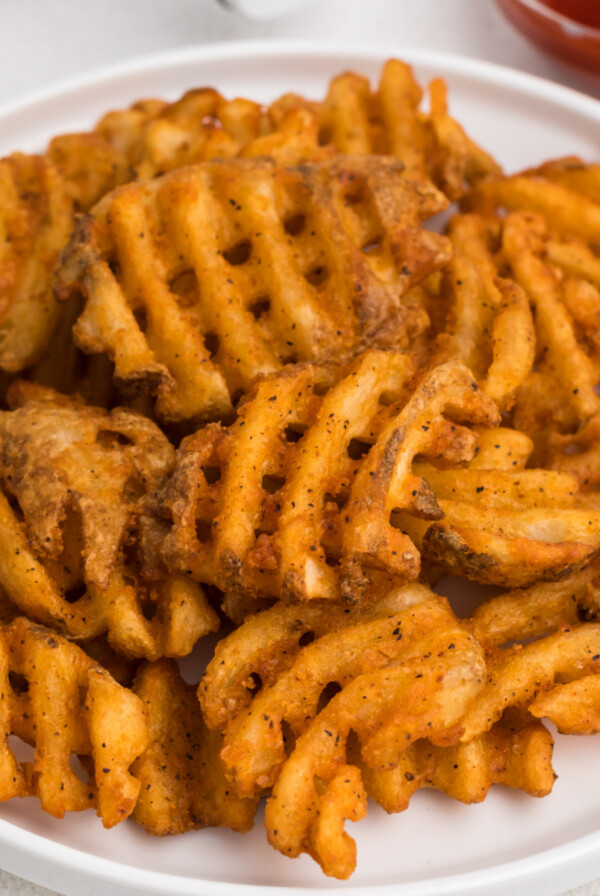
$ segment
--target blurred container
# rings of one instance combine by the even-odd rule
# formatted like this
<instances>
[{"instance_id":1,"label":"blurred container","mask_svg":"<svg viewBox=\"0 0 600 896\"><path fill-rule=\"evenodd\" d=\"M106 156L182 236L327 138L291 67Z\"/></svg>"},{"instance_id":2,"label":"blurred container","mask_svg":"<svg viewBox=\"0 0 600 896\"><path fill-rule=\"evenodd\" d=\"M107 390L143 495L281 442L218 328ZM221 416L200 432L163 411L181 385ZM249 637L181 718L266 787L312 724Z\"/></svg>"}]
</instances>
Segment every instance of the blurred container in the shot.
<instances>
[{"instance_id":1,"label":"blurred container","mask_svg":"<svg viewBox=\"0 0 600 896\"><path fill-rule=\"evenodd\" d=\"M600 0L497 0L497 4L508 19L530 40L545 50L579 68L600 75Z\"/></svg>"}]
</instances>

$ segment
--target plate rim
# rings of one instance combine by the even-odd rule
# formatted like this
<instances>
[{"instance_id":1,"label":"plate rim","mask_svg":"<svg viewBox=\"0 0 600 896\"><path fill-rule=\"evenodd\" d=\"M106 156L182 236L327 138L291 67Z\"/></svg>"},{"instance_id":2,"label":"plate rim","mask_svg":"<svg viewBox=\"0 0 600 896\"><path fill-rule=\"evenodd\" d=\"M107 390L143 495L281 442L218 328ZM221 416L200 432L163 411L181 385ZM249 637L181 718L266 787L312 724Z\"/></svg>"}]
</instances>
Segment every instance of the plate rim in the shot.
<instances>
[{"instance_id":1,"label":"plate rim","mask_svg":"<svg viewBox=\"0 0 600 896\"><path fill-rule=\"evenodd\" d=\"M400 57L412 64L440 70L444 76L453 74L477 78L482 82L515 90L568 108L600 123L600 100L548 79L473 57L391 43L345 42L263 39L198 44L145 54L94 68L78 76L60 79L47 87L26 93L20 99L0 105L0 123L73 92L84 91L94 86L143 73L151 67L155 70L201 61L270 57L277 60L291 55L321 60L351 57L357 60L383 61L391 56ZM329 896L336 888L252 884L202 879L151 870L95 855L32 832L0 817L0 844L40 863L99 882L125 887L132 893L226 896L264 896L265 889L297 896ZM495 893L497 886L523 882L537 876L549 877L575 863L584 863L600 856L600 823L597 831L525 857L469 871L410 882L343 886L343 892L355 896L436 896L478 892ZM5 867L12 864L17 875L26 876L28 869L14 863L2 861ZM588 867L588 877L583 876L577 883L582 883L600 870L600 865L593 871ZM31 866L29 879L43 884Z\"/></svg>"},{"instance_id":2,"label":"plate rim","mask_svg":"<svg viewBox=\"0 0 600 896\"><path fill-rule=\"evenodd\" d=\"M60 79L46 87L25 93L20 99L0 105L0 120L27 112L29 107L49 102L65 93L85 90L96 84L144 72L151 66L155 69L195 61L200 56L204 60L241 56L252 58L270 56L287 58L291 54L315 58L354 56L358 59L402 57L412 64L430 67L440 66L449 73L478 77L486 82L526 91L542 99L570 104L572 109L600 121L600 100L552 80L507 66L470 56L389 43L373 43L354 41L335 43L328 41L311 42L303 40L263 40L218 41L207 44L199 44L131 57L125 60L101 66L95 66L81 75Z\"/></svg>"}]
</instances>

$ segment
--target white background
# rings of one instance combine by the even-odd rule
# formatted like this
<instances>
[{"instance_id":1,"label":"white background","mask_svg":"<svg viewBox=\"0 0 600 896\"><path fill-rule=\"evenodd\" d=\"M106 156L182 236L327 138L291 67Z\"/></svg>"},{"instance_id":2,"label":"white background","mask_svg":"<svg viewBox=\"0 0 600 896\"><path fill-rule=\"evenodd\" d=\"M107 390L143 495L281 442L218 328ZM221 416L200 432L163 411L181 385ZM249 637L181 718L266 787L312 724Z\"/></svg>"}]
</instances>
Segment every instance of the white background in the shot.
<instances>
[{"instance_id":1,"label":"white background","mask_svg":"<svg viewBox=\"0 0 600 896\"><path fill-rule=\"evenodd\" d=\"M111 62L164 49L215 41L258 38L291 38L315 40L384 42L454 52L503 64L558 81L600 97L600 82L581 76L546 57L513 31L497 11L493 0L312 0L302 10L268 22L253 22L220 7L215 0L97 0L0 0L0 104L11 102L63 78L69 78ZM50 892L0 871L0 893L12 896L49 896ZM600 881L570 892L570 896L600 896Z\"/></svg>"}]
</instances>

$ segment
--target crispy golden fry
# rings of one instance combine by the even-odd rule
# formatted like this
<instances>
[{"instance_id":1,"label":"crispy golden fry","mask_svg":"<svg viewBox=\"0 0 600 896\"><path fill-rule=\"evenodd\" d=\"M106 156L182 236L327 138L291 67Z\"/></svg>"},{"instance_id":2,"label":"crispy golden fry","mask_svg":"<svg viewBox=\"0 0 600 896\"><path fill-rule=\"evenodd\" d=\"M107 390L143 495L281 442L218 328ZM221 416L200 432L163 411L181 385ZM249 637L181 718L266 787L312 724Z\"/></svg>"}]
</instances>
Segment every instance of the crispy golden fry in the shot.
<instances>
[{"instance_id":1,"label":"crispy golden fry","mask_svg":"<svg viewBox=\"0 0 600 896\"><path fill-rule=\"evenodd\" d=\"M431 108L428 124L428 168L431 179L453 201L462 196L469 185L477 184L480 180L500 173L501 169L491 156L471 139L457 121L450 117L448 110L447 85L443 79L437 77L429 84Z\"/></svg>"},{"instance_id":2,"label":"crispy golden fry","mask_svg":"<svg viewBox=\"0 0 600 896\"><path fill-rule=\"evenodd\" d=\"M91 132L62 135L53 139L48 146L47 155L63 175L79 211L88 211L105 193L133 179L148 178L194 162L235 156L248 142L259 136L267 125L266 116L259 105L248 100L225 100L215 89L201 88L189 91L177 101L169 104L161 100L146 100L135 103L131 108L107 113Z\"/></svg>"},{"instance_id":3,"label":"crispy golden fry","mask_svg":"<svg viewBox=\"0 0 600 896\"><path fill-rule=\"evenodd\" d=\"M593 364L577 339L577 331L568 309L568 303L563 300L561 287L555 274L539 257L541 251L538 234L544 234L540 221L516 212L507 219L503 232L503 252L513 273L532 303L536 318L538 369L525 383L518 394L515 421L517 428L532 432L541 426L551 424L567 430L583 424L598 410L600 401L594 390L596 378Z\"/></svg>"},{"instance_id":4,"label":"crispy golden fry","mask_svg":"<svg viewBox=\"0 0 600 896\"><path fill-rule=\"evenodd\" d=\"M543 797L551 792L555 778L552 766L553 737L543 724L528 717L526 713L513 709L509 710L487 731L467 743L460 743L450 746L436 746L425 740L415 741L401 757L397 766L391 769L375 770L359 762L366 793L390 813L401 812L408 808L410 799L416 790L426 787L440 790L452 798L467 803L476 803L484 800L492 785L498 784L522 790L532 796Z\"/></svg>"},{"instance_id":5,"label":"crispy golden fry","mask_svg":"<svg viewBox=\"0 0 600 896\"><path fill-rule=\"evenodd\" d=\"M338 837L345 818L360 818L364 812L365 793L358 776L340 778L339 771L344 768L349 732L353 730L362 748L363 760L372 767L383 768L397 764L412 742L426 736L438 744L451 744L459 738L458 720L481 687L484 669L480 647L450 620L446 626L437 623L432 633L424 627L421 641L411 644L412 659L358 676L330 700L296 742L294 750L282 767L266 809L266 824L269 840L274 847L291 857L307 852L320 864L326 874L344 879L352 873L355 863L355 849L351 839ZM331 843L326 836L330 829L339 832ZM323 821L320 814L322 805L324 809Z\"/></svg>"},{"instance_id":6,"label":"crispy golden fry","mask_svg":"<svg viewBox=\"0 0 600 896\"><path fill-rule=\"evenodd\" d=\"M411 537L425 557L441 566L479 582L515 587L527 586L537 580L554 581L586 565L598 550L600 518L597 511L565 507L553 508L551 500L544 504L540 501L536 510L503 503L494 506L480 498L474 520L474 505L467 501L439 500L444 516L443 520L430 524L404 514L399 515L398 523ZM486 489L488 480L484 472L477 488Z\"/></svg>"},{"instance_id":7,"label":"crispy golden fry","mask_svg":"<svg viewBox=\"0 0 600 896\"><path fill-rule=\"evenodd\" d=\"M477 435L458 420L490 425L498 421L496 407L479 393L466 367L450 361L424 377L407 403L406 390L414 375L410 357L397 353L372 351L360 356L332 387L332 370L299 364L275 378L264 379L241 410L239 419L227 430L217 426L208 427L186 440L179 452L175 475L151 501L155 512L174 522L163 543L163 555L168 567L223 589L260 596L281 596L291 602L318 599L353 601L390 587L390 576L415 579L419 571L419 553L389 517L397 508L426 519L439 519L443 514L428 483L411 471L417 453L447 464L465 463L477 452Z\"/></svg>"},{"instance_id":8,"label":"crispy golden fry","mask_svg":"<svg viewBox=\"0 0 600 896\"><path fill-rule=\"evenodd\" d=\"M261 658L262 662L244 665L253 682L262 681L262 687L249 704L248 677L243 684L236 675L235 685L246 684L246 698L233 702L225 693L217 691L221 659L228 666L242 635L229 644L227 639L210 664L198 691L202 705L220 710L220 720L227 711L224 745L221 756L227 774L241 795L252 796L273 784L286 758L282 722L298 737L316 716L323 693L332 686L343 687L359 675L385 666L399 658L408 658L423 633L422 626L446 625L449 618L447 605L422 586L409 586L392 592L373 606L348 613L330 612L331 623L327 631L309 644L306 629L285 655L285 666L279 661L282 644L275 645L275 651ZM262 642L264 646L265 627L272 627L275 619L287 616L287 608L277 606L270 610L262 626ZM312 613L304 620L303 608L297 608L297 629L306 628ZM252 634L259 633L261 615L251 622ZM214 711L206 716L212 723L217 715ZM317 637L317 626L307 629ZM266 664L268 676L259 676Z\"/></svg>"},{"instance_id":9,"label":"crispy golden fry","mask_svg":"<svg viewBox=\"0 0 600 896\"><path fill-rule=\"evenodd\" d=\"M468 137L458 123L448 115L446 88L441 78L431 82L431 112L427 114L419 110L422 92L409 65L397 59L390 59L383 67L377 91L373 92L366 78L353 72L341 74L332 80L327 96L318 112L321 124L321 141L332 144L337 150L347 154L366 153L381 153L394 155L404 163L408 176L417 180L431 179L451 199L459 198L470 185L489 175L497 175L500 170L494 160Z\"/></svg>"},{"instance_id":10,"label":"crispy golden fry","mask_svg":"<svg viewBox=\"0 0 600 896\"><path fill-rule=\"evenodd\" d=\"M386 606L388 598L384 598L370 610L360 605L350 608L314 602L299 606L289 606L280 601L272 607L249 618L237 629L217 644L214 656L199 685L198 694L207 724L213 729L223 729L231 718L242 713L251 702L257 687L267 687L275 683L279 675L288 670L305 644L322 637L333 629L338 630L346 624L352 625L356 619L378 612L377 607ZM394 591L389 596L390 606L397 600L399 605L402 597L410 605L413 597L417 600L427 591L420 586L412 585L401 589L401 596Z\"/></svg>"},{"instance_id":11,"label":"crispy golden fry","mask_svg":"<svg viewBox=\"0 0 600 896\"><path fill-rule=\"evenodd\" d=\"M560 184L568 189L586 196L594 202L600 205L600 164L587 164L578 157L572 156L548 161L537 168L525 173L538 177L541 177L555 183Z\"/></svg>"},{"instance_id":12,"label":"crispy golden fry","mask_svg":"<svg viewBox=\"0 0 600 896\"><path fill-rule=\"evenodd\" d=\"M28 401L23 407L0 414L0 470L8 491L16 499L25 518L34 549L57 561L64 548L61 527L69 508L80 517L82 529L82 551L85 576L89 583L101 588L106 587L118 553L131 525L140 489L152 489L171 469L173 458L173 448L154 424L139 415L119 409L109 413L81 406L57 405L52 401Z\"/></svg>"},{"instance_id":13,"label":"crispy golden fry","mask_svg":"<svg viewBox=\"0 0 600 896\"><path fill-rule=\"evenodd\" d=\"M476 215L460 215L451 220L449 231L455 253L448 267L444 280L443 295L450 303L449 314L443 322L443 332L438 336L435 356L438 361L456 357L465 362L473 372L485 394L491 398L505 411L514 404L516 391L531 372L535 351L535 331L527 297L518 284L513 281L501 278L487 243L486 222Z\"/></svg>"},{"instance_id":14,"label":"crispy golden fry","mask_svg":"<svg viewBox=\"0 0 600 896\"><path fill-rule=\"evenodd\" d=\"M490 426L500 422L496 406L481 394L468 369L460 363L453 361L439 366L422 378L409 401L384 427L354 479L342 523L343 563L348 578L353 581L361 565L382 565L391 572L398 570L397 555L403 557L410 549L410 542L394 517L409 516L428 521L441 519L445 513L428 482L412 468L415 456L422 456L441 466L463 464L473 459L477 449L477 435L462 422Z\"/></svg>"},{"instance_id":15,"label":"crispy golden fry","mask_svg":"<svg viewBox=\"0 0 600 896\"><path fill-rule=\"evenodd\" d=\"M91 218L84 219L75 233L58 272L57 291L63 297L82 289L88 300L74 331L78 344L89 353L107 352L115 363L115 378L120 384L158 394L157 413L166 420L219 417L231 412L231 395L247 390L257 375L272 372L291 360L316 360L352 354L364 343L405 348L429 324L425 309L402 299L404 293L448 259L448 240L420 228L420 222L444 207L445 201L434 187L405 181L398 163L386 158L364 156L279 171L267 160L237 160L187 168L149 183L124 187L104 199ZM216 294L227 296L227 303L213 301Z\"/></svg>"},{"instance_id":16,"label":"crispy golden fry","mask_svg":"<svg viewBox=\"0 0 600 896\"><path fill-rule=\"evenodd\" d=\"M484 602L476 609L465 623L482 644L499 646L507 642L540 637L555 632L563 625L574 626L584 621L595 620L600 613L600 570L597 558L583 569L558 582L539 582L527 588L511 591Z\"/></svg>"},{"instance_id":17,"label":"crispy golden fry","mask_svg":"<svg viewBox=\"0 0 600 896\"><path fill-rule=\"evenodd\" d=\"M136 678L133 689L145 706L148 720L149 746L133 765L132 774L141 782L140 796L131 817L149 833L161 836L207 827L228 827L241 832L251 829L258 800L238 798L232 791L223 773L219 760L221 735L206 728L202 718L194 688L183 681L173 661L162 660L142 667Z\"/></svg>"},{"instance_id":18,"label":"crispy golden fry","mask_svg":"<svg viewBox=\"0 0 600 896\"><path fill-rule=\"evenodd\" d=\"M565 684L559 684L550 690L538 695L529 706L529 712L536 717L549 719L562 734L590 735L600 731L600 675L590 675Z\"/></svg>"},{"instance_id":19,"label":"crispy golden fry","mask_svg":"<svg viewBox=\"0 0 600 896\"><path fill-rule=\"evenodd\" d=\"M10 372L20 371L38 359L50 338L59 317L60 309L52 294L52 273L60 252L68 240L74 222L72 204L66 194L64 183L55 168L41 156L15 154L0 161L0 369Z\"/></svg>"},{"instance_id":20,"label":"crispy golden fry","mask_svg":"<svg viewBox=\"0 0 600 896\"><path fill-rule=\"evenodd\" d=\"M37 398L12 411L0 413L0 473L5 493L0 495L0 543L4 560L0 567L0 582L14 604L38 621L53 625L73 637L88 639L107 631L111 644L129 656L186 655L200 636L218 627L218 621L199 585L179 575L169 576L148 587L141 579L129 544L138 514L137 502L146 489L154 488L170 470L174 451L159 429L146 418L121 408L108 413L33 385L21 384L12 393L12 399L29 398L33 390Z\"/></svg>"},{"instance_id":21,"label":"crispy golden fry","mask_svg":"<svg viewBox=\"0 0 600 896\"><path fill-rule=\"evenodd\" d=\"M77 647L54 633L20 617L2 631L0 637L0 674L2 678L2 750L0 754L0 798L32 794L38 796L44 810L61 819L66 811L78 811L95 806L105 827L112 827L133 812L141 784L128 770L132 763L145 749L147 744L147 728L142 704L136 696L119 685ZM7 737L13 733L36 748L34 763L18 764L8 746ZM92 763L90 781L85 783L70 769L69 760L73 754L89 757Z\"/></svg>"},{"instance_id":22,"label":"crispy golden fry","mask_svg":"<svg viewBox=\"0 0 600 896\"><path fill-rule=\"evenodd\" d=\"M523 469L531 441L519 433L507 440L507 430L492 430L487 433L484 455L464 469L439 470L431 463L416 464L414 472L428 482L444 516L432 523L405 513L397 514L397 523L412 539L425 557L446 568L478 581L511 587L523 587L540 580L550 581L561 578L589 563L599 548L600 518L596 510L577 506L577 480L569 474L541 469ZM504 452L510 444L516 449L512 462Z\"/></svg>"},{"instance_id":23,"label":"crispy golden fry","mask_svg":"<svg viewBox=\"0 0 600 896\"><path fill-rule=\"evenodd\" d=\"M562 236L577 238L597 246L600 242L600 202L596 196L577 192L559 182L554 182L541 176L524 173L502 178L491 178L482 182L467 194L463 201L464 208L488 214L499 209L522 212L532 212L545 218L550 228ZM599 179L596 171L595 180Z\"/></svg>"},{"instance_id":24,"label":"crispy golden fry","mask_svg":"<svg viewBox=\"0 0 600 896\"><path fill-rule=\"evenodd\" d=\"M596 623L587 623L561 630L524 646L518 645L500 650L490 658L487 683L472 703L461 722L463 728L462 741L467 742L488 730L507 707L514 706L526 708L535 700L539 693L550 690L554 684L574 682L587 675L600 672L600 625Z\"/></svg>"}]
</instances>

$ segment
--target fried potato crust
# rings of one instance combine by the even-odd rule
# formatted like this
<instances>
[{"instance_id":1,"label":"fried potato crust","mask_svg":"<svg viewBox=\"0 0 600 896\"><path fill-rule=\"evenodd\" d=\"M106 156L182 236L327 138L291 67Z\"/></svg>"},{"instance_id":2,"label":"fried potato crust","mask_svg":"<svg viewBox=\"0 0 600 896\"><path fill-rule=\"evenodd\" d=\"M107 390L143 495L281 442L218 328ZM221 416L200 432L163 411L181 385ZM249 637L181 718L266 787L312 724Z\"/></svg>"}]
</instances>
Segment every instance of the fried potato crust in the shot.
<instances>
[{"instance_id":1,"label":"fried potato crust","mask_svg":"<svg viewBox=\"0 0 600 896\"><path fill-rule=\"evenodd\" d=\"M36 795L43 810L61 819L66 811L78 811L95 807L105 827L111 827L130 815L138 798L140 783L129 769L134 760L147 748L148 736L143 704L135 695L121 686L78 647L50 630L21 617L2 629L0 636L2 747L0 758L0 798L4 800L14 796ZM7 739L13 733L35 748L34 762L18 763L8 745ZM68 762L73 755L91 760L89 781L80 780Z\"/></svg>"},{"instance_id":2,"label":"fried potato crust","mask_svg":"<svg viewBox=\"0 0 600 896\"><path fill-rule=\"evenodd\" d=\"M222 735L207 728L203 721L194 686L184 683L173 660L162 660L142 666L132 688L145 706L148 720L149 746L133 765L132 773L140 782L140 795L132 815L133 819L149 833L159 836L172 835L206 827L228 827L243 833L252 827L258 800L239 798L230 787L219 763Z\"/></svg>"},{"instance_id":3,"label":"fried potato crust","mask_svg":"<svg viewBox=\"0 0 600 896\"><path fill-rule=\"evenodd\" d=\"M258 383L232 427L208 426L186 440L179 451L174 477L145 504L158 518L173 522L161 548L167 567L222 589L260 597L273 596L292 602L320 599L351 602L389 588L391 576L412 580L419 574L419 554L394 517L402 512L428 521L445 515L426 479L413 473L413 461L418 454L442 465L464 464L476 455L478 436L474 428L498 423L498 410L477 388L469 371L459 362L449 362L415 379L411 357L398 353L371 350L343 369L299 364Z\"/></svg>"},{"instance_id":4,"label":"fried potato crust","mask_svg":"<svg viewBox=\"0 0 600 896\"><path fill-rule=\"evenodd\" d=\"M62 311L52 293L52 275L60 252L67 242L74 224L73 207L62 178L54 166L44 157L17 153L0 160L0 368L9 373L17 372L38 360L49 341Z\"/></svg>"},{"instance_id":5,"label":"fried potato crust","mask_svg":"<svg viewBox=\"0 0 600 896\"><path fill-rule=\"evenodd\" d=\"M218 627L218 621L199 585L180 575L165 575L149 586L141 579L135 534L139 500L146 490L156 487L172 468L174 449L152 421L134 412L118 407L109 413L41 388L25 388L20 386L11 393L14 401L25 399L25 405L0 413L0 474L3 490L0 494L0 544L4 560L0 567L0 582L14 604L34 618L78 639L90 639L107 631L111 644L127 656L186 655L200 636Z\"/></svg>"},{"instance_id":6,"label":"fried potato crust","mask_svg":"<svg viewBox=\"0 0 600 896\"><path fill-rule=\"evenodd\" d=\"M387 157L357 156L281 170L266 159L224 161L186 168L153 181L127 186L105 197L90 217L82 219L63 255L56 282L57 295L65 297L78 290L86 296L85 308L74 329L76 341L88 353L107 353L115 364L115 381L125 387L157 394L157 412L164 420L213 419L231 413L233 397L247 391L257 376L273 372L289 361L317 361L348 356L367 344L406 348L428 325L427 314L408 291L449 259L447 238L422 229L421 222L445 207L446 200L432 185L405 180L401 163Z\"/></svg>"}]
</instances>

